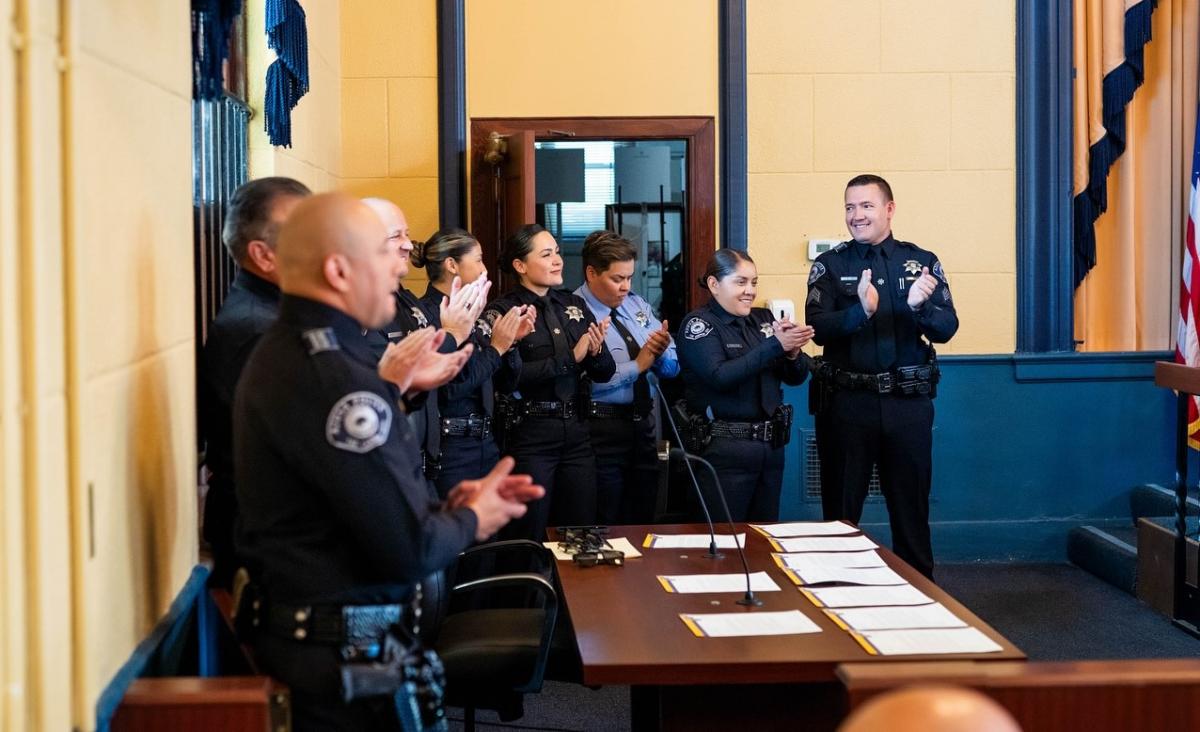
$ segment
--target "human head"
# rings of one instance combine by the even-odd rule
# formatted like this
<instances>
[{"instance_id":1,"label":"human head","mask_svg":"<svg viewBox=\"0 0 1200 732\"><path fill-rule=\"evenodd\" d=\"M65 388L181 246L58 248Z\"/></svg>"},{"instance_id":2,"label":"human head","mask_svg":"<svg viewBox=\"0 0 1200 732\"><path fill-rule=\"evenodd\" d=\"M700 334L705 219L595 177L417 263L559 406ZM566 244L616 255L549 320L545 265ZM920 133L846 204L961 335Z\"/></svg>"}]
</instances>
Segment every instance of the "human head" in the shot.
<instances>
[{"instance_id":1,"label":"human head","mask_svg":"<svg viewBox=\"0 0 1200 732\"><path fill-rule=\"evenodd\" d=\"M385 199L371 197L362 199L364 203L373 210L383 223L388 235L389 242L394 246L401 261L400 266L400 273L393 287L399 287L399 281L408 274L410 254L413 248L413 243L410 236L409 226L404 213L397 205Z\"/></svg>"},{"instance_id":2,"label":"human head","mask_svg":"<svg viewBox=\"0 0 1200 732\"><path fill-rule=\"evenodd\" d=\"M839 732L1020 732L1020 727L1009 712L988 696L974 690L947 686L927 686L901 689L885 693L871 699L852 713L839 728Z\"/></svg>"},{"instance_id":3,"label":"human head","mask_svg":"<svg viewBox=\"0 0 1200 732\"><path fill-rule=\"evenodd\" d=\"M864 174L853 177L847 184L845 192L845 219L848 231L854 240L861 243L874 245L883 242L891 233L891 222L895 209L895 204L890 186L885 179L876 175Z\"/></svg>"},{"instance_id":4,"label":"human head","mask_svg":"<svg viewBox=\"0 0 1200 732\"><path fill-rule=\"evenodd\" d=\"M222 233L222 239L229 256L241 267L260 277L277 283L275 252L277 235L283 222L297 203L312 193L303 183L287 177L267 177L248 181L235 191L227 208Z\"/></svg>"},{"instance_id":5,"label":"human head","mask_svg":"<svg viewBox=\"0 0 1200 732\"><path fill-rule=\"evenodd\" d=\"M277 246L278 270L282 292L322 302L349 314L365 328L381 328L395 315L395 302L392 293L398 280L400 261L378 215L364 203L344 193L328 193L310 197L299 203L280 229Z\"/></svg>"},{"instance_id":6,"label":"human head","mask_svg":"<svg viewBox=\"0 0 1200 732\"><path fill-rule=\"evenodd\" d=\"M501 253L500 265L503 270L517 276L521 284L533 291L543 294L550 288L562 286L562 259L558 245L554 237L541 226L536 224L530 224L522 227L506 240Z\"/></svg>"},{"instance_id":7,"label":"human head","mask_svg":"<svg viewBox=\"0 0 1200 732\"><path fill-rule=\"evenodd\" d=\"M605 305L611 308L619 307L630 290L633 275L635 270L636 250L629 240L613 232L601 230L593 232L585 239L582 250L582 257L585 279L592 294Z\"/></svg>"},{"instance_id":8,"label":"human head","mask_svg":"<svg viewBox=\"0 0 1200 732\"><path fill-rule=\"evenodd\" d=\"M752 309L757 290L757 270L752 258L746 253L734 249L724 248L716 251L709 260L700 282L710 293L720 306L728 312L739 317L748 315Z\"/></svg>"},{"instance_id":9,"label":"human head","mask_svg":"<svg viewBox=\"0 0 1200 732\"><path fill-rule=\"evenodd\" d=\"M483 262L481 245L473 235L460 228L446 228L435 232L425 243L414 243L410 259L413 266L426 268L430 282L447 286L455 276L459 276L463 284L467 284L487 274L486 267Z\"/></svg>"}]
</instances>

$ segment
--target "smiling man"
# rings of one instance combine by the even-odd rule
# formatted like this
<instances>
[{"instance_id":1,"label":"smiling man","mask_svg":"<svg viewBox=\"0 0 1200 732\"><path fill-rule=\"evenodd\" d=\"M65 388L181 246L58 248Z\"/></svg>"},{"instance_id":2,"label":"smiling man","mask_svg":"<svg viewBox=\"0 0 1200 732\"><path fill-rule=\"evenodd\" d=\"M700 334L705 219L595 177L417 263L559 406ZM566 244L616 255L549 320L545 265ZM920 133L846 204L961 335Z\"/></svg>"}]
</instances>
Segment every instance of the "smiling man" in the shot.
<instances>
[{"instance_id":1,"label":"smiling man","mask_svg":"<svg viewBox=\"0 0 1200 732\"><path fill-rule=\"evenodd\" d=\"M942 266L935 254L893 237L891 225L896 206L889 183L877 175L861 175L849 180L845 192L845 221L852 239L821 255L813 265L808 281L805 321L814 328L814 341L824 347L823 357L813 377L810 406L816 418L824 519L860 521L873 466L878 466L880 485L887 503L895 553L925 575L933 577L933 560L928 521L931 478L933 405L938 373L933 343L945 343L957 332L958 320Z\"/></svg>"}]
</instances>

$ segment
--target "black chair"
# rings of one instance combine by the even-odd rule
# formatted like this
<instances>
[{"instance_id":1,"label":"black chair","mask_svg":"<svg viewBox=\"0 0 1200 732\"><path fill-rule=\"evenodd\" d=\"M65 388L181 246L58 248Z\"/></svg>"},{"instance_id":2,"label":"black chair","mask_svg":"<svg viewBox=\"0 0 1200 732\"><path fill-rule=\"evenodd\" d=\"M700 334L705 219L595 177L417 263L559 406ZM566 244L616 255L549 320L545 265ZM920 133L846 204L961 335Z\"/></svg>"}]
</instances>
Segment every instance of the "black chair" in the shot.
<instances>
[{"instance_id":1,"label":"black chair","mask_svg":"<svg viewBox=\"0 0 1200 732\"><path fill-rule=\"evenodd\" d=\"M445 705L464 708L465 729L474 730L476 709L495 710L503 722L522 717L524 694L541 692L558 614L558 597L553 585L553 554L533 540L511 540L479 545L462 553L455 568L449 602L436 604L446 611L436 622L428 623L430 643L442 659L446 673ZM512 567L532 571L507 571Z\"/></svg>"}]
</instances>

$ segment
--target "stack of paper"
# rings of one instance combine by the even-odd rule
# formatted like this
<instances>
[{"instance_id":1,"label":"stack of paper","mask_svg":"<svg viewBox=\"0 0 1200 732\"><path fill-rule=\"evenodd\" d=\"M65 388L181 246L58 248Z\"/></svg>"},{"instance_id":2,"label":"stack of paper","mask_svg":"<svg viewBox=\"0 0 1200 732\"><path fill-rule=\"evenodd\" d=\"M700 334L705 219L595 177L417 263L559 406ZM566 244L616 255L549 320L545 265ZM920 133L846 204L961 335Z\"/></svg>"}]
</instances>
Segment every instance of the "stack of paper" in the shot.
<instances>
[{"instance_id":1,"label":"stack of paper","mask_svg":"<svg viewBox=\"0 0 1200 732\"><path fill-rule=\"evenodd\" d=\"M845 630L866 631L908 629L967 627L965 623L939 603L910 606L868 607L841 609L827 609L823 611L836 623Z\"/></svg>"},{"instance_id":2,"label":"stack of paper","mask_svg":"<svg viewBox=\"0 0 1200 732\"><path fill-rule=\"evenodd\" d=\"M777 565L783 568L804 569L885 567L887 565L875 550L853 552L837 552L777 553L773 555Z\"/></svg>"},{"instance_id":3,"label":"stack of paper","mask_svg":"<svg viewBox=\"0 0 1200 732\"><path fill-rule=\"evenodd\" d=\"M852 636L872 655L915 655L998 652L1003 650L1001 646L993 641L978 629L971 627L944 629L887 630L852 632Z\"/></svg>"},{"instance_id":4,"label":"stack of paper","mask_svg":"<svg viewBox=\"0 0 1200 732\"><path fill-rule=\"evenodd\" d=\"M744 592L746 588L746 575L742 573L728 574L662 575L658 579L666 591L680 594L701 593L719 593ZM750 573L751 589L756 592L767 591L780 591L781 589L766 572Z\"/></svg>"},{"instance_id":5,"label":"stack of paper","mask_svg":"<svg viewBox=\"0 0 1200 732\"><path fill-rule=\"evenodd\" d=\"M909 584L900 586L863 587L804 588L800 591L819 607L841 608L846 607L924 605L934 601Z\"/></svg>"},{"instance_id":6,"label":"stack of paper","mask_svg":"<svg viewBox=\"0 0 1200 732\"><path fill-rule=\"evenodd\" d=\"M859 533L859 529L841 521L832 521L828 522L795 522L765 525L759 524L751 524L752 528L769 537L779 538L784 537L818 536L842 535Z\"/></svg>"},{"instance_id":7,"label":"stack of paper","mask_svg":"<svg viewBox=\"0 0 1200 732\"><path fill-rule=\"evenodd\" d=\"M652 533L647 535L643 543L643 548L668 549L706 549L710 547L712 537L708 534L681 534L669 535ZM745 533L738 533L736 537L736 545L734 535L720 534L715 535L717 547L723 549L735 549L737 545L745 546Z\"/></svg>"},{"instance_id":8,"label":"stack of paper","mask_svg":"<svg viewBox=\"0 0 1200 732\"><path fill-rule=\"evenodd\" d=\"M775 551L784 553L801 552L839 552L860 551L874 549L878 546L869 538L863 535L845 537L841 536L809 537L770 539Z\"/></svg>"},{"instance_id":9,"label":"stack of paper","mask_svg":"<svg viewBox=\"0 0 1200 732\"><path fill-rule=\"evenodd\" d=\"M810 585L835 583L859 585L878 585L885 586L908 585L904 578L888 567L856 568L832 567L794 568L788 567L783 570L797 585Z\"/></svg>"},{"instance_id":10,"label":"stack of paper","mask_svg":"<svg viewBox=\"0 0 1200 732\"><path fill-rule=\"evenodd\" d=\"M820 627L797 610L776 612L748 611L729 613L695 614L680 614L680 617L697 637L734 637L803 634L820 632Z\"/></svg>"}]
</instances>

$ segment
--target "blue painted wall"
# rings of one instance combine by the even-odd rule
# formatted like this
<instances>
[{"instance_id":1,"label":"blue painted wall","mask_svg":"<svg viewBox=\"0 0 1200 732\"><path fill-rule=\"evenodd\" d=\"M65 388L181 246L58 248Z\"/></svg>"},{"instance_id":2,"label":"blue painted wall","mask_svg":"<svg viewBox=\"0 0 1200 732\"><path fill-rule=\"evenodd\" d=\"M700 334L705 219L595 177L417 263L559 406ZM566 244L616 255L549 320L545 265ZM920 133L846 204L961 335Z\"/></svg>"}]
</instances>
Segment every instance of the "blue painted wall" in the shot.
<instances>
[{"instance_id":1,"label":"blue painted wall","mask_svg":"<svg viewBox=\"0 0 1200 732\"><path fill-rule=\"evenodd\" d=\"M1174 486L1175 399L1173 393L1153 385L1153 361L1172 358L1166 353L965 356L942 358L943 376L937 399L934 440L934 481L931 514L935 553L939 561L1065 561L1066 531L1079 524L1129 523L1128 491L1135 485L1152 482ZM820 503L805 496L805 431L813 429L807 410L807 385L789 389L785 398L796 407L797 418L787 460L781 514L785 519L819 519ZM883 542L888 540L886 508L880 498L869 503L863 519L864 527Z\"/></svg>"}]
</instances>

